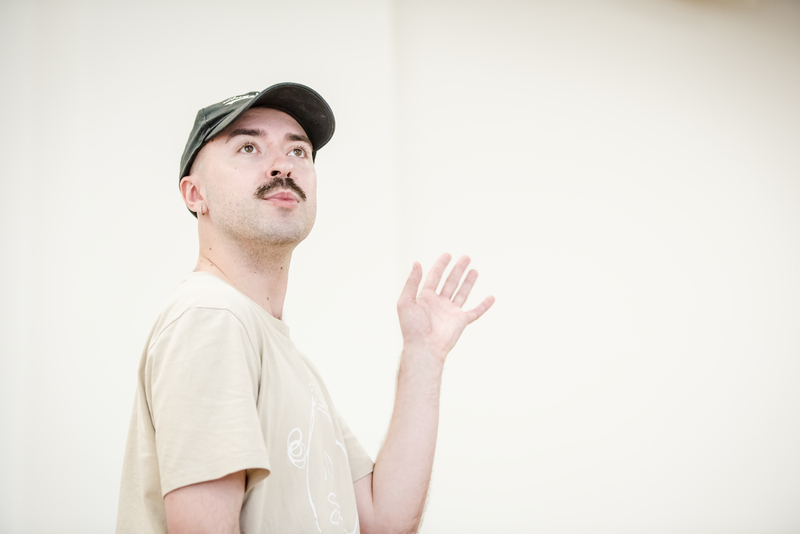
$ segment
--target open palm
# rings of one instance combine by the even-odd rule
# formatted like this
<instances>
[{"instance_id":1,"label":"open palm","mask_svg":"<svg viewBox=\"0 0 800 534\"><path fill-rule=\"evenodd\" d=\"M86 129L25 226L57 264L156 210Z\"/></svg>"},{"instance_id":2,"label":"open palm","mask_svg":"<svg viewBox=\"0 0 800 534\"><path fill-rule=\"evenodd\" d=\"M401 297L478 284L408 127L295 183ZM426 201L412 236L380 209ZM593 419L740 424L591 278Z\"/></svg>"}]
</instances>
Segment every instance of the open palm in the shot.
<instances>
[{"instance_id":1,"label":"open palm","mask_svg":"<svg viewBox=\"0 0 800 534\"><path fill-rule=\"evenodd\" d=\"M419 263L415 263L398 300L397 306L402 336L406 347L426 351L443 363L450 350L454 347L465 327L480 317L490 308L494 301L494 297L488 296L476 307L467 311L461 309L466 301L478 276L477 270L470 270L462 282L462 277L470 261L469 257L463 255L455 265L438 293L436 291L445 270L451 259L450 254L443 254L434 264L427 276L421 290L419 286L422 279L422 269Z\"/></svg>"}]
</instances>

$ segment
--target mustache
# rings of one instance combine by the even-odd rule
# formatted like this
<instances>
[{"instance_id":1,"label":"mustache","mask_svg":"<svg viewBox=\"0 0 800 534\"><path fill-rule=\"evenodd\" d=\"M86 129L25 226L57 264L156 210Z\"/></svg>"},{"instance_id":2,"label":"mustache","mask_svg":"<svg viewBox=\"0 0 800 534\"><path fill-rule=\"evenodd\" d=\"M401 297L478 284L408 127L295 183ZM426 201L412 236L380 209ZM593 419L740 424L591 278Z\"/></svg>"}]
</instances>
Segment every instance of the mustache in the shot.
<instances>
[{"instance_id":1,"label":"mustache","mask_svg":"<svg viewBox=\"0 0 800 534\"><path fill-rule=\"evenodd\" d=\"M307 197L303 190L292 178L288 177L284 178L280 177L275 177L269 182L261 185L256 191L254 196L259 199L263 199L267 194L276 189L289 189L297 193L301 200L305 201Z\"/></svg>"}]
</instances>

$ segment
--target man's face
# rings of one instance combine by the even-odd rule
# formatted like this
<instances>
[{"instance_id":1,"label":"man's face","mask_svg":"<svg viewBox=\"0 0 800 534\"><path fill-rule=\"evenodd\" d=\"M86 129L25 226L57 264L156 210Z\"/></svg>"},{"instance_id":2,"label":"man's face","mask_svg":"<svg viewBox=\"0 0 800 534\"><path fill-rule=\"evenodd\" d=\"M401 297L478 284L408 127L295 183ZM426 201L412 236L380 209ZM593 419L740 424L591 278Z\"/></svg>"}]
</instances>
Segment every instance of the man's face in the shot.
<instances>
[{"instance_id":1,"label":"man's face","mask_svg":"<svg viewBox=\"0 0 800 534\"><path fill-rule=\"evenodd\" d=\"M301 126L286 113L271 108L252 108L202 148L192 168L192 174L199 177L211 221L221 234L246 246L253 246L297 244L308 235L314 223L316 212L316 175L312 157L312 146Z\"/></svg>"}]
</instances>

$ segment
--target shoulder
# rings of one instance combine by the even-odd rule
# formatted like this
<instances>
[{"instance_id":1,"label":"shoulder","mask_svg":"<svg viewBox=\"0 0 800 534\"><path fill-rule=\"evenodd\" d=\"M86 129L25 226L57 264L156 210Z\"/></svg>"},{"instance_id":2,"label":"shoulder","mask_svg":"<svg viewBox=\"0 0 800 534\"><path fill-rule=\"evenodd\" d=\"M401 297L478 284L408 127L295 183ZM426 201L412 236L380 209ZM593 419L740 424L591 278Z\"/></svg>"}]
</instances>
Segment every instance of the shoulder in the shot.
<instances>
[{"instance_id":1,"label":"shoulder","mask_svg":"<svg viewBox=\"0 0 800 534\"><path fill-rule=\"evenodd\" d=\"M244 329L250 331L264 322L266 313L247 297L231 286L211 274L195 272L189 275L175 288L166 301L158 318L151 339L152 343L165 331L175 329L176 325L182 324L185 328L202 329L204 326L213 330L219 327L219 322L238 324Z\"/></svg>"},{"instance_id":2,"label":"shoulder","mask_svg":"<svg viewBox=\"0 0 800 534\"><path fill-rule=\"evenodd\" d=\"M182 281L173 291L167 301L164 311L168 312L173 310L178 311L196 307L225 309L247 313L252 311L253 302L237 290L212 274L200 272L193 272Z\"/></svg>"}]
</instances>

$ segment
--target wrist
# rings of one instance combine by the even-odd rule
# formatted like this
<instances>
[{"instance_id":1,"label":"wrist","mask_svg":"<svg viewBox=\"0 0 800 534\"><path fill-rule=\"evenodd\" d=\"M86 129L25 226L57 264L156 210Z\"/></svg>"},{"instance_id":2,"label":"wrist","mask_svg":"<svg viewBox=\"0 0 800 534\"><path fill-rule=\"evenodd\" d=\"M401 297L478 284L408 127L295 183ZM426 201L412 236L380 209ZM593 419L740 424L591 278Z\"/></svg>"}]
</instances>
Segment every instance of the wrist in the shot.
<instances>
[{"instance_id":1,"label":"wrist","mask_svg":"<svg viewBox=\"0 0 800 534\"><path fill-rule=\"evenodd\" d=\"M444 364L444 358L437 355L427 347L423 346L408 344L404 344L402 352L400 365L401 371L405 368L413 368L418 373L422 373L440 377L442 373Z\"/></svg>"}]
</instances>

